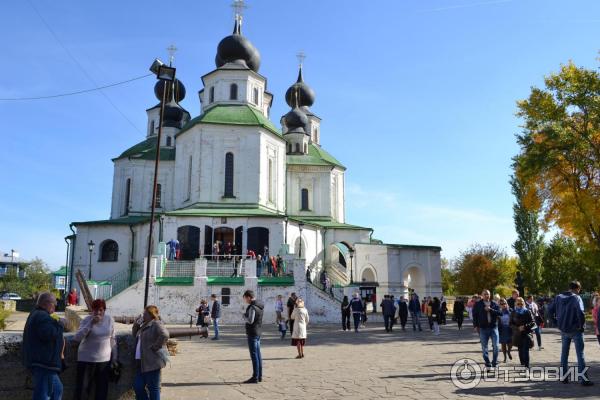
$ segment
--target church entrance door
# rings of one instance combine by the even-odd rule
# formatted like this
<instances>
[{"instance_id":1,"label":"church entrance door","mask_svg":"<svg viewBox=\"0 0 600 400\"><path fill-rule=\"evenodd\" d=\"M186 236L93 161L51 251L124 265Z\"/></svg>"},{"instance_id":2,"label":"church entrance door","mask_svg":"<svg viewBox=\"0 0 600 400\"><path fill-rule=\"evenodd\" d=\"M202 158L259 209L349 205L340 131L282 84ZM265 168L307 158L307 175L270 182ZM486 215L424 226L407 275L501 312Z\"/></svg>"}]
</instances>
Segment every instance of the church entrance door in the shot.
<instances>
[{"instance_id":1,"label":"church entrance door","mask_svg":"<svg viewBox=\"0 0 600 400\"><path fill-rule=\"evenodd\" d=\"M183 226L178 228L177 233L177 239L180 244L180 260L193 260L199 257L200 253L200 228L193 226Z\"/></svg>"}]
</instances>

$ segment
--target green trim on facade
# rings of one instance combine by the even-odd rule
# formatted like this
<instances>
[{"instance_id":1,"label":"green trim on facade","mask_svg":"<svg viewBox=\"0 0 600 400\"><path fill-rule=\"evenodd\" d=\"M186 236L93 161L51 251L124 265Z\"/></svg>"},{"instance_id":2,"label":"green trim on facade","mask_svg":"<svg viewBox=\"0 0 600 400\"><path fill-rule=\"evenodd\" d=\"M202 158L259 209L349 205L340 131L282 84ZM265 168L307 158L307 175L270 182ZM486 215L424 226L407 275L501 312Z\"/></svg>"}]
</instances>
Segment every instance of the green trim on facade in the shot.
<instances>
[{"instance_id":1,"label":"green trim on facade","mask_svg":"<svg viewBox=\"0 0 600 400\"><path fill-rule=\"evenodd\" d=\"M295 283L293 276L286 276L282 277L258 277L258 286L293 286Z\"/></svg>"},{"instance_id":2,"label":"green trim on facade","mask_svg":"<svg viewBox=\"0 0 600 400\"><path fill-rule=\"evenodd\" d=\"M232 277L212 276L208 276L207 279L207 284L214 286L243 286L245 282L243 277Z\"/></svg>"},{"instance_id":3,"label":"green trim on facade","mask_svg":"<svg viewBox=\"0 0 600 400\"><path fill-rule=\"evenodd\" d=\"M398 244L392 244L384 243L380 244L376 243L356 243L356 245L381 245L386 246L391 248L408 249L426 249L430 250L441 251L442 247L438 246L420 245Z\"/></svg>"},{"instance_id":4,"label":"green trim on facade","mask_svg":"<svg viewBox=\"0 0 600 400\"><path fill-rule=\"evenodd\" d=\"M156 285L161 286L194 286L194 277L161 277L155 279Z\"/></svg>"},{"instance_id":5,"label":"green trim on facade","mask_svg":"<svg viewBox=\"0 0 600 400\"><path fill-rule=\"evenodd\" d=\"M264 209L255 204L245 207L241 205L233 204L219 207L215 207L197 204L198 206L194 205L187 208L179 209L174 211L166 212L165 215L172 216L199 216L222 217L284 217L284 214L278 214L272 211Z\"/></svg>"},{"instance_id":6,"label":"green trim on facade","mask_svg":"<svg viewBox=\"0 0 600 400\"><path fill-rule=\"evenodd\" d=\"M153 136L131 147L125 151L119 156L113 159L113 161L125 158L132 159L151 160L155 160L156 156L156 146L157 136ZM167 147L161 147L160 154L160 161L174 161L176 152L175 148Z\"/></svg>"},{"instance_id":7,"label":"green trim on facade","mask_svg":"<svg viewBox=\"0 0 600 400\"><path fill-rule=\"evenodd\" d=\"M219 104L212 107L199 116L189 121L176 136L178 136L197 125L202 124L233 125L240 126L256 126L261 127L281 137L281 132L274 126L272 122L261 113L260 110L248 105L224 104Z\"/></svg>"},{"instance_id":8,"label":"green trim on facade","mask_svg":"<svg viewBox=\"0 0 600 400\"><path fill-rule=\"evenodd\" d=\"M150 220L150 216L128 216L114 219L102 220L91 221L73 222L74 225L131 225L135 225L147 222Z\"/></svg>"},{"instance_id":9,"label":"green trim on facade","mask_svg":"<svg viewBox=\"0 0 600 400\"><path fill-rule=\"evenodd\" d=\"M372 231L372 228L364 227L348 224L336 222L328 217L315 217L293 216L289 216L290 221L302 222L308 225L318 226L318 227L330 229L338 229L361 230L365 230Z\"/></svg>"},{"instance_id":10,"label":"green trim on facade","mask_svg":"<svg viewBox=\"0 0 600 400\"><path fill-rule=\"evenodd\" d=\"M308 148L308 155L288 155L286 158L286 163L289 165L306 165L327 166L331 166L338 167L344 170L346 169L340 162L318 145L311 143Z\"/></svg>"},{"instance_id":11,"label":"green trim on facade","mask_svg":"<svg viewBox=\"0 0 600 400\"><path fill-rule=\"evenodd\" d=\"M67 274L67 267L65 266L61 266L59 269L51 273L52 275L57 276L66 276Z\"/></svg>"}]
</instances>

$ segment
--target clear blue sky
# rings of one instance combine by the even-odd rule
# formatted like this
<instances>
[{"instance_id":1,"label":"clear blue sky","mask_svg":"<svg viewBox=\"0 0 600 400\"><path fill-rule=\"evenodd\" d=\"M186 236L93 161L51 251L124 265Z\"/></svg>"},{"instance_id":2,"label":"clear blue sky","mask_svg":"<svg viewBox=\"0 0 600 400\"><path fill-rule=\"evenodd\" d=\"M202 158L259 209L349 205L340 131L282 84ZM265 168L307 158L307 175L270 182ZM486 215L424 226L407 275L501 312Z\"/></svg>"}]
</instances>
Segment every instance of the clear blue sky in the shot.
<instances>
[{"instance_id":1,"label":"clear blue sky","mask_svg":"<svg viewBox=\"0 0 600 400\"><path fill-rule=\"evenodd\" d=\"M322 118L322 145L348 167L346 175L347 221L375 228L375 237L389 242L440 245L449 259L473 242L496 242L509 250L515 236L512 220L512 199L508 182L511 158L518 150L513 137L520 130L514 101L527 96L531 85L541 85L543 77L567 61L597 69L600 31L600 3L596 1L531 0L307 1L249 0L243 30L263 55L261 69L275 98L272 113L274 123L288 110L282 95L296 77L296 52L305 50L305 79L318 93L312 110ZM145 109L157 103L153 95L154 78L148 78L104 91L126 119L98 92L58 99L21 102L0 102L2 153L0 160L3 188L0 200L0 251L19 250L24 258L42 257L53 269L64 263L69 222L109 218L113 168L111 158L143 139L146 125ZM200 110L196 92L201 89L200 76L213 69L216 46L232 29L233 19L229 1L106 1L98 2L33 0L4 3L0 32L4 38L0 98L56 94L94 87L88 76L100 86L145 74L154 57L167 58L165 47L174 42L179 49L176 59L177 73L189 91L183 104L195 117ZM32 8L31 2L46 21L58 41Z\"/></svg>"}]
</instances>

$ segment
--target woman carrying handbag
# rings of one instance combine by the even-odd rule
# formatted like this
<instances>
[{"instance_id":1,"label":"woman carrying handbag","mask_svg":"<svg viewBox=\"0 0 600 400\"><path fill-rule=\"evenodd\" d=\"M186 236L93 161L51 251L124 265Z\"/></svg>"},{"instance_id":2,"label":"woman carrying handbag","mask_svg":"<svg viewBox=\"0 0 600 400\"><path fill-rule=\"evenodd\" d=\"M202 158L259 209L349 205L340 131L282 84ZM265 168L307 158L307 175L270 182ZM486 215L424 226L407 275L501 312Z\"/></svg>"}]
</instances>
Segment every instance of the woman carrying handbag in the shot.
<instances>
[{"instance_id":1,"label":"woman carrying handbag","mask_svg":"<svg viewBox=\"0 0 600 400\"><path fill-rule=\"evenodd\" d=\"M526 307L524 299L522 297L518 297L515 301L515 309L511 312L510 325L513 334L512 339L512 344L518 348L519 357L521 365L528 369L530 365L529 351L534 345L532 331L537 327L533 316L530 310Z\"/></svg>"}]
</instances>

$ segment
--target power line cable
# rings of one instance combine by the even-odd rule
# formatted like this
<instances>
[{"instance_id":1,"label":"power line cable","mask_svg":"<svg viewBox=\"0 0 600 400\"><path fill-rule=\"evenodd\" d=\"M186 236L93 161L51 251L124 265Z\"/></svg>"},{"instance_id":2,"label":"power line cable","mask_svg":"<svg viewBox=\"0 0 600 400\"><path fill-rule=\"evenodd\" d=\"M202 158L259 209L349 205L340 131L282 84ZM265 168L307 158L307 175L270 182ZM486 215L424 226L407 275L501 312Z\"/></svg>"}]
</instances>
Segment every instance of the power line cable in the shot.
<instances>
[{"instance_id":1,"label":"power line cable","mask_svg":"<svg viewBox=\"0 0 600 400\"><path fill-rule=\"evenodd\" d=\"M148 77L154 74L150 73L148 74L133 78L127 80L106 85L93 88L70 92L52 95L29 97L2 98L0 98L0 101L19 101L36 100L56 98L69 96L87 93L117 86L125 84Z\"/></svg>"},{"instance_id":2,"label":"power line cable","mask_svg":"<svg viewBox=\"0 0 600 400\"><path fill-rule=\"evenodd\" d=\"M40 19L47 29L64 50L71 59L92 84L96 86L96 88L100 89L99 91L103 96L111 105L132 127L141 134L143 134L141 130L124 114L108 96L104 93L96 82L69 50L60 39L44 18L35 6L31 0L27 0L29 4Z\"/></svg>"}]
</instances>

